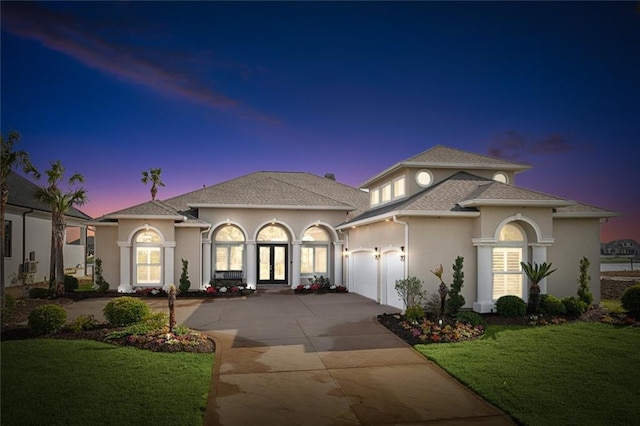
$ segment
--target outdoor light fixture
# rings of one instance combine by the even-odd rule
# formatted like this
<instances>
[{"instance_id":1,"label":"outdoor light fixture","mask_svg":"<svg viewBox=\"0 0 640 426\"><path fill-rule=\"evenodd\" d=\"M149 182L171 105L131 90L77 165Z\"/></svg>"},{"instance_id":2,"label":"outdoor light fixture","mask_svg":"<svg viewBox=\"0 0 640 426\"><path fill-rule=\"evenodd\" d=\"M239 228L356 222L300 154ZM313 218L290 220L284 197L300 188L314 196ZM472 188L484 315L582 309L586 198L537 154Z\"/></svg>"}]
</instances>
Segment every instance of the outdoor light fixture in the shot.
<instances>
[{"instance_id":1,"label":"outdoor light fixture","mask_svg":"<svg viewBox=\"0 0 640 426\"><path fill-rule=\"evenodd\" d=\"M401 251L400 260L404 262L405 260L405 247L403 246L401 246Z\"/></svg>"},{"instance_id":2,"label":"outdoor light fixture","mask_svg":"<svg viewBox=\"0 0 640 426\"><path fill-rule=\"evenodd\" d=\"M348 250L347 246L346 248L345 246L344 252L344 256L348 256L349 255Z\"/></svg>"},{"instance_id":3,"label":"outdoor light fixture","mask_svg":"<svg viewBox=\"0 0 640 426\"><path fill-rule=\"evenodd\" d=\"M375 259L379 259L380 257L380 253L378 251L378 247L374 247L374 255Z\"/></svg>"}]
</instances>

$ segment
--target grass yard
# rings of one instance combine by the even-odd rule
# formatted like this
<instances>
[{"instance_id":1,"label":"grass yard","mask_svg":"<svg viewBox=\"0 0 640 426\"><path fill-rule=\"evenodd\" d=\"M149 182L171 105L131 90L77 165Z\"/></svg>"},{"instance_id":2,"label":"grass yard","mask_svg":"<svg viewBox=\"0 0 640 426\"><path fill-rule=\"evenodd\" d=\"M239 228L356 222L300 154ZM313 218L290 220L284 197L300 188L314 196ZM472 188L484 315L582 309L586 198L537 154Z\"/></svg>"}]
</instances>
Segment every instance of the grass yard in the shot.
<instances>
[{"instance_id":1,"label":"grass yard","mask_svg":"<svg viewBox=\"0 0 640 426\"><path fill-rule=\"evenodd\" d=\"M479 340L452 344L416 345L417 349L463 383L522 423L528 425L624 425L637 424L640 417L640 327L620 327L599 323L571 323L562 325L513 329L488 327L486 336Z\"/></svg>"},{"instance_id":2,"label":"grass yard","mask_svg":"<svg viewBox=\"0 0 640 426\"><path fill-rule=\"evenodd\" d=\"M93 424L132 425L201 425L205 412L214 358L214 354L174 353L159 353L87 340L32 339L34 340L6 341L1 343L1 402L2 424L89 425Z\"/></svg>"}]
</instances>

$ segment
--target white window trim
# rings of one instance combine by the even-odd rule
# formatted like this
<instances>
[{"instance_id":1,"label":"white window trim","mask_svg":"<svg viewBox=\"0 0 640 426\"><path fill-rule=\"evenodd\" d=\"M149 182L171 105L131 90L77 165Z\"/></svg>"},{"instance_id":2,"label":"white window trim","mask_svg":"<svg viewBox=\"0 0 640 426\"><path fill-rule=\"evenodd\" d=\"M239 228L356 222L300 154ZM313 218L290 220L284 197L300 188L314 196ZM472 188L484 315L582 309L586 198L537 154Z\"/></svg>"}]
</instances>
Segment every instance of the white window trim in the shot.
<instances>
[{"instance_id":1,"label":"white window trim","mask_svg":"<svg viewBox=\"0 0 640 426\"><path fill-rule=\"evenodd\" d=\"M429 170L425 169L421 169L416 172L415 176L415 180L417 185L422 188L426 188L432 186L434 182L434 178L433 173ZM422 173L426 173L430 176L430 180L428 184L422 184L419 180L419 175Z\"/></svg>"}]
</instances>

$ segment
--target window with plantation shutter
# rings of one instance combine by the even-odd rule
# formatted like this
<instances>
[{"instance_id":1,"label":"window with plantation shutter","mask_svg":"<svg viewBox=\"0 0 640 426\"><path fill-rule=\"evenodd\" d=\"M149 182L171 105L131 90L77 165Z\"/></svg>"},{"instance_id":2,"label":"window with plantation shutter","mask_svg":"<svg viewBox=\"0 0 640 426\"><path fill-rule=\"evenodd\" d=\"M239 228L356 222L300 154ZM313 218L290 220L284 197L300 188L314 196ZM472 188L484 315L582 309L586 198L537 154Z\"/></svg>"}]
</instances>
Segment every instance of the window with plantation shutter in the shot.
<instances>
[{"instance_id":1,"label":"window with plantation shutter","mask_svg":"<svg viewBox=\"0 0 640 426\"><path fill-rule=\"evenodd\" d=\"M521 228L512 222L504 226L499 233L498 244L493 250L492 262L493 282L493 299L495 300L506 295L514 295L519 297L523 297L523 274L520 263L523 259L525 243L525 235Z\"/></svg>"}]
</instances>

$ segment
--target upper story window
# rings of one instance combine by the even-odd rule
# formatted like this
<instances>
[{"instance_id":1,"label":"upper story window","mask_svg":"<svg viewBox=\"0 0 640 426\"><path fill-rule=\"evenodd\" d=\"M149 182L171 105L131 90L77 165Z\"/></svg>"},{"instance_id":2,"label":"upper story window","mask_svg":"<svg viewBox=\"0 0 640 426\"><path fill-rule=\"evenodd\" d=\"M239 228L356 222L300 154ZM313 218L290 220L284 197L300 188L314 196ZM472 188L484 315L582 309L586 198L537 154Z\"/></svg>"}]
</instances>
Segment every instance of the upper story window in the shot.
<instances>
[{"instance_id":1,"label":"upper story window","mask_svg":"<svg viewBox=\"0 0 640 426\"><path fill-rule=\"evenodd\" d=\"M370 190L370 203L371 207L387 203L393 200L404 197L406 194L405 176L401 176L374 189Z\"/></svg>"},{"instance_id":2,"label":"upper story window","mask_svg":"<svg viewBox=\"0 0 640 426\"><path fill-rule=\"evenodd\" d=\"M506 173L502 172L496 172L493 176L493 180L502 183L509 183L508 177Z\"/></svg>"},{"instance_id":3,"label":"upper story window","mask_svg":"<svg viewBox=\"0 0 640 426\"><path fill-rule=\"evenodd\" d=\"M433 182L434 179L432 173L428 170L424 169L426 170L421 170L417 172L415 176L416 182L420 187L426 187L430 186Z\"/></svg>"}]
</instances>

